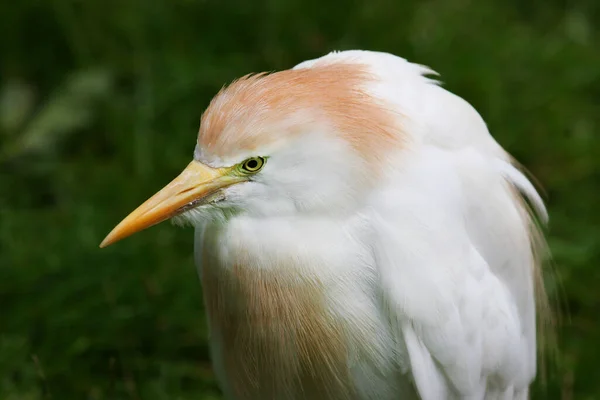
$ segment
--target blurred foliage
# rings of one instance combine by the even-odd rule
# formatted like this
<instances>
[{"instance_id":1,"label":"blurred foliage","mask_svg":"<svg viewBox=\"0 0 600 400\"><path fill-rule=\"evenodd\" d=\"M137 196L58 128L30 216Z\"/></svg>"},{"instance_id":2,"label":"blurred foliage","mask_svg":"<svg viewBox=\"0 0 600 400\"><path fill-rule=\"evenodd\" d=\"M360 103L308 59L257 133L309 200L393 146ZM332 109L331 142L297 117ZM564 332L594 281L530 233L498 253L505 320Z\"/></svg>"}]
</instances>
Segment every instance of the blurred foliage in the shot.
<instances>
[{"instance_id":1,"label":"blurred foliage","mask_svg":"<svg viewBox=\"0 0 600 400\"><path fill-rule=\"evenodd\" d=\"M35 153L51 151L50 147L66 134L81 130L91 125L92 114L95 108L92 102L98 97L109 97L109 77L100 71L86 71L71 74L66 83L57 92L50 95L48 100L37 113L36 117L30 117L35 99L29 86L18 82L8 82L0 95L0 126L7 137L4 138L0 162L29 153ZM19 128L27 121L27 125L22 132Z\"/></svg>"},{"instance_id":2,"label":"blurred foliage","mask_svg":"<svg viewBox=\"0 0 600 400\"><path fill-rule=\"evenodd\" d=\"M600 372L594 365L600 357L600 292L600 215L594 211L600 200L600 40L600 2L555 0L428 0L424 1L210 0L25 0L0 4L0 399L220 399L208 359L201 290L192 262L192 233L163 224L100 252L97 245L117 221L176 174L191 159L200 113L222 84L251 71L282 69L337 49L360 48L387 51L430 66L440 72L446 87L467 99L482 113L495 137L534 174L546 189L551 219L549 237L558 284L549 281L549 291L563 311L557 367L549 370L547 386L537 385L534 399L593 399L600 393Z\"/></svg>"}]
</instances>

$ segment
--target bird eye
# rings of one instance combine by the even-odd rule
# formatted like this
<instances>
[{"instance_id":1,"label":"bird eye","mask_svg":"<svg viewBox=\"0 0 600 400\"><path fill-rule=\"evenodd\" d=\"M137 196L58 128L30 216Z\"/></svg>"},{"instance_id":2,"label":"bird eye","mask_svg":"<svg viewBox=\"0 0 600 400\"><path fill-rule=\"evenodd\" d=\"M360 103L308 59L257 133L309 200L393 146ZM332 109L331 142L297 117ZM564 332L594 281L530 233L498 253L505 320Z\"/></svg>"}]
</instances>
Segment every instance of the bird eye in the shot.
<instances>
[{"instance_id":1,"label":"bird eye","mask_svg":"<svg viewBox=\"0 0 600 400\"><path fill-rule=\"evenodd\" d=\"M246 160L241 164L241 168L244 172L255 173L259 171L263 166L265 162L265 159L261 157L253 157Z\"/></svg>"}]
</instances>

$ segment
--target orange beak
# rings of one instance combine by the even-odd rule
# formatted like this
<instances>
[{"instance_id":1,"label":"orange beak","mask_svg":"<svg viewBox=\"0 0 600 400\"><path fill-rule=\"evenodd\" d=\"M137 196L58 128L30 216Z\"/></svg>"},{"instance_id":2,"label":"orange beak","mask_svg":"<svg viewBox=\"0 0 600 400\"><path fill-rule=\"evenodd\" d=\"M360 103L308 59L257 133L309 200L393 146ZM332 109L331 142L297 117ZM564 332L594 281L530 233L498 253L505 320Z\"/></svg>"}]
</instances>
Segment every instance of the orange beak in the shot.
<instances>
[{"instance_id":1,"label":"orange beak","mask_svg":"<svg viewBox=\"0 0 600 400\"><path fill-rule=\"evenodd\" d=\"M229 174L230 168L212 168L193 160L178 177L132 212L110 232L99 246L103 248L142 230L182 213L191 207L207 203L214 199L218 191L223 188L244 180L243 178Z\"/></svg>"}]
</instances>

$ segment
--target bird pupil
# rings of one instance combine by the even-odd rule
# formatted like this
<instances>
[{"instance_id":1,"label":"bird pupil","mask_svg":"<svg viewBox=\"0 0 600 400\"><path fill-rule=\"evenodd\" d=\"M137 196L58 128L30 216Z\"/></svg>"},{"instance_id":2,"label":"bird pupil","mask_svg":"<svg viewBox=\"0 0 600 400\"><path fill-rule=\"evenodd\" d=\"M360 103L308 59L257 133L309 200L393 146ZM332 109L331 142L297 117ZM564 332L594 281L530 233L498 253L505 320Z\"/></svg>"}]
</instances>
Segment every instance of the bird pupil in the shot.
<instances>
[{"instance_id":1,"label":"bird pupil","mask_svg":"<svg viewBox=\"0 0 600 400\"><path fill-rule=\"evenodd\" d=\"M258 166L258 162L256 160L252 159L253 160L249 160L246 165L248 167L246 168L252 169L256 168Z\"/></svg>"}]
</instances>

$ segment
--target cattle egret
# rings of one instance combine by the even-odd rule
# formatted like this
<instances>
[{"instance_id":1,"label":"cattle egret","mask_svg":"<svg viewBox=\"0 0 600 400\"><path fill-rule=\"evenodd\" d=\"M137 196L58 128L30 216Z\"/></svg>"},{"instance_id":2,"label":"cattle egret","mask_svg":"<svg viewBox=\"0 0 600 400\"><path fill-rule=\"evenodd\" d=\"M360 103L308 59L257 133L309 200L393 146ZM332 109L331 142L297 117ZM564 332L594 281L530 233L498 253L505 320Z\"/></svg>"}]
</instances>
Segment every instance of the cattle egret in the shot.
<instances>
[{"instance_id":1,"label":"cattle egret","mask_svg":"<svg viewBox=\"0 0 600 400\"><path fill-rule=\"evenodd\" d=\"M203 114L193 159L178 177L125 218L102 242L101 248L167 219L195 226L195 258L201 279L210 332L210 344L215 373L226 398L238 400L365 399L528 399L529 386L536 376L536 305L544 299L537 253L544 246L532 210L545 222L547 216L542 199L508 153L491 137L482 118L469 103L442 88L431 76L434 71L387 53L344 50L302 63L287 71L244 76L219 92Z\"/></svg>"}]
</instances>

